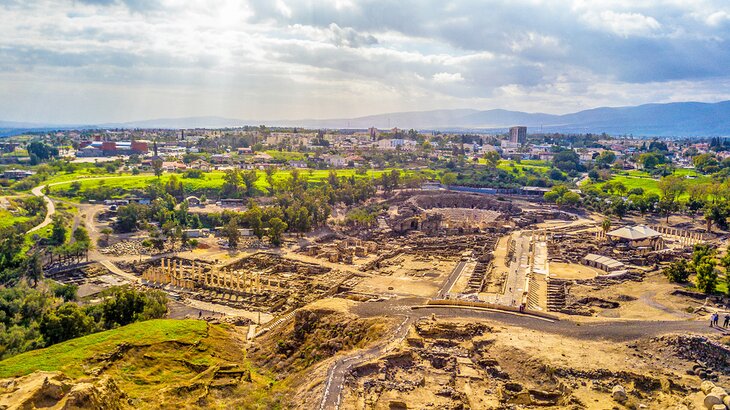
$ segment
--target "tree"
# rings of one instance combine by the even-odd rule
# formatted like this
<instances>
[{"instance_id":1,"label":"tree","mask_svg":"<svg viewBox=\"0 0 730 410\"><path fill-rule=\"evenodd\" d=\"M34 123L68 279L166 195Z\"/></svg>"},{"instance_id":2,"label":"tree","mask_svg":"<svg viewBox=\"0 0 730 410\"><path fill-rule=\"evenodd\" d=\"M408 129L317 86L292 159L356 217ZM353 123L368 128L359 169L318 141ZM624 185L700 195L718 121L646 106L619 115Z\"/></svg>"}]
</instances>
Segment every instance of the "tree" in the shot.
<instances>
[{"instance_id":1,"label":"tree","mask_svg":"<svg viewBox=\"0 0 730 410\"><path fill-rule=\"evenodd\" d=\"M264 235L263 217L263 213L260 207L259 207L254 203L252 203L247 211L244 216L244 219L248 226L252 229L254 234L258 239L262 239Z\"/></svg>"},{"instance_id":2,"label":"tree","mask_svg":"<svg viewBox=\"0 0 730 410\"><path fill-rule=\"evenodd\" d=\"M29 155L36 155L37 159L42 161L58 156L58 149L39 141L34 141L28 144L27 149Z\"/></svg>"},{"instance_id":3,"label":"tree","mask_svg":"<svg viewBox=\"0 0 730 410\"><path fill-rule=\"evenodd\" d=\"M101 313L104 327L108 329L129 324L136 321L163 317L167 311L166 304L166 297L164 293L159 291L150 291L144 292L138 291L128 286L113 288L108 292L112 295L104 301L100 306ZM106 296L103 292L102 295Z\"/></svg>"},{"instance_id":4,"label":"tree","mask_svg":"<svg viewBox=\"0 0 730 410\"><path fill-rule=\"evenodd\" d=\"M717 172L720 169L718 160L713 154L707 153L695 156L692 160L695 167L698 171L705 174Z\"/></svg>"},{"instance_id":5,"label":"tree","mask_svg":"<svg viewBox=\"0 0 730 410\"><path fill-rule=\"evenodd\" d=\"M447 185L445 186L453 185L456 181L456 174L449 172L445 172L441 177L440 181L442 185Z\"/></svg>"},{"instance_id":6,"label":"tree","mask_svg":"<svg viewBox=\"0 0 730 410\"><path fill-rule=\"evenodd\" d=\"M51 345L88 334L92 332L94 328L94 323L93 318L87 316L83 309L74 303L65 303L56 309L48 311L44 314L40 322L39 329L47 345Z\"/></svg>"},{"instance_id":7,"label":"tree","mask_svg":"<svg viewBox=\"0 0 730 410\"><path fill-rule=\"evenodd\" d=\"M103 235L103 240L105 244L108 244L110 237L110 236L113 232L114 231L110 228L106 227L101 230L101 234Z\"/></svg>"},{"instance_id":8,"label":"tree","mask_svg":"<svg viewBox=\"0 0 730 410\"><path fill-rule=\"evenodd\" d=\"M144 214L145 208L141 205L135 203L131 203L128 205L119 207L117 211L117 220L115 224L115 228L117 231L122 233L131 232L137 229L138 222L144 219Z\"/></svg>"},{"instance_id":9,"label":"tree","mask_svg":"<svg viewBox=\"0 0 730 410\"><path fill-rule=\"evenodd\" d=\"M222 189L224 196L237 196L240 188L241 182L241 175L239 169L230 169L226 170L223 176L224 183Z\"/></svg>"},{"instance_id":10,"label":"tree","mask_svg":"<svg viewBox=\"0 0 730 410\"><path fill-rule=\"evenodd\" d=\"M673 262L663 270L663 274L668 278L670 282L681 283L687 282L688 278L690 274L688 267L687 261L683 259L676 260L678 261Z\"/></svg>"},{"instance_id":11,"label":"tree","mask_svg":"<svg viewBox=\"0 0 730 410\"><path fill-rule=\"evenodd\" d=\"M52 218L52 229L50 238L53 244L60 245L64 243L66 239L67 230L65 225L65 221L63 217L59 214L54 214Z\"/></svg>"},{"instance_id":12,"label":"tree","mask_svg":"<svg viewBox=\"0 0 730 410\"><path fill-rule=\"evenodd\" d=\"M581 201L580 195L572 191L568 191L560 198L555 202L559 207L564 206L570 207L574 207L580 204L580 199Z\"/></svg>"},{"instance_id":13,"label":"tree","mask_svg":"<svg viewBox=\"0 0 730 410\"><path fill-rule=\"evenodd\" d=\"M692 265L696 268L703 260L708 259L712 259L716 253L716 249L706 244L696 244L693 249L692 260Z\"/></svg>"},{"instance_id":14,"label":"tree","mask_svg":"<svg viewBox=\"0 0 730 410\"><path fill-rule=\"evenodd\" d=\"M258 178L257 172L254 170L250 170L241 173L241 178L242 182L245 186L246 191L246 195L250 197L254 195L256 190L255 187L255 183Z\"/></svg>"},{"instance_id":15,"label":"tree","mask_svg":"<svg viewBox=\"0 0 730 410\"><path fill-rule=\"evenodd\" d=\"M611 206L611 213L619 217L619 219L623 218L626 214L627 210L626 202L620 197L614 197Z\"/></svg>"},{"instance_id":16,"label":"tree","mask_svg":"<svg viewBox=\"0 0 730 410\"><path fill-rule=\"evenodd\" d=\"M163 162L161 159L157 158L152 161L152 165L154 172L155 176L159 179L161 176L163 172Z\"/></svg>"},{"instance_id":17,"label":"tree","mask_svg":"<svg viewBox=\"0 0 730 410\"><path fill-rule=\"evenodd\" d=\"M89 235L87 231L83 225L79 225L73 232L72 235L73 239L77 242L86 243L90 243L90 239Z\"/></svg>"},{"instance_id":18,"label":"tree","mask_svg":"<svg viewBox=\"0 0 730 410\"><path fill-rule=\"evenodd\" d=\"M240 238L240 233L238 229L238 226L236 218L231 218L228 223L224 226L223 231L223 236L228 240L228 246L232 248L236 248L239 242Z\"/></svg>"},{"instance_id":19,"label":"tree","mask_svg":"<svg viewBox=\"0 0 730 410\"><path fill-rule=\"evenodd\" d=\"M25 275L28 281L32 281L32 286L36 287L38 283L43 279L43 267L41 255L37 250L30 255L26 261Z\"/></svg>"},{"instance_id":20,"label":"tree","mask_svg":"<svg viewBox=\"0 0 730 410\"><path fill-rule=\"evenodd\" d=\"M265 178L268 186L267 187L268 190L270 195L273 195L275 191L274 176L278 170L278 168L273 166L272 166L265 168Z\"/></svg>"},{"instance_id":21,"label":"tree","mask_svg":"<svg viewBox=\"0 0 730 410\"><path fill-rule=\"evenodd\" d=\"M564 172L579 171L583 168L580 163L580 158L578 154L571 149L563 149L554 154L553 158L553 162L554 166Z\"/></svg>"},{"instance_id":22,"label":"tree","mask_svg":"<svg viewBox=\"0 0 730 410\"><path fill-rule=\"evenodd\" d=\"M661 191L662 199L672 202L676 202L679 197L686 191L686 184L684 180L680 177L671 175L664 177L659 181L658 186L659 190Z\"/></svg>"},{"instance_id":23,"label":"tree","mask_svg":"<svg viewBox=\"0 0 730 410\"><path fill-rule=\"evenodd\" d=\"M611 219L607 217L602 221L601 227L605 235L610 229L611 227Z\"/></svg>"},{"instance_id":24,"label":"tree","mask_svg":"<svg viewBox=\"0 0 730 410\"><path fill-rule=\"evenodd\" d=\"M489 150L491 151L487 151L484 155L484 159L485 159L488 166L493 169L497 167L498 163L499 163L500 157L499 153L493 150Z\"/></svg>"},{"instance_id":25,"label":"tree","mask_svg":"<svg viewBox=\"0 0 730 410\"><path fill-rule=\"evenodd\" d=\"M288 225L278 217L276 217L269 220L268 223L269 228L268 231L268 235L271 242L274 246L280 246L283 232L288 228Z\"/></svg>"},{"instance_id":26,"label":"tree","mask_svg":"<svg viewBox=\"0 0 730 410\"><path fill-rule=\"evenodd\" d=\"M714 203L716 204L707 204L705 208L704 216L706 223L706 228L707 232L711 232L713 223L717 225L720 229L724 230L728 230L728 224L727 220L728 214L727 209L721 204Z\"/></svg>"},{"instance_id":27,"label":"tree","mask_svg":"<svg viewBox=\"0 0 730 410\"><path fill-rule=\"evenodd\" d=\"M600 166L601 167L607 167L611 164L616 160L616 156L614 152L609 150L601 152L595 160L596 164Z\"/></svg>"},{"instance_id":28,"label":"tree","mask_svg":"<svg viewBox=\"0 0 730 410\"><path fill-rule=\"evenodd\" d=\"M639 155L638 162L645 170L651 170L655 169L657 165L662 164L667 161L666 160L665 156L657 152L650 152Z\"/></svg>"},{"instance_id":29,"label":"tree","mask_svg":"<svg viewBox=\"0 0 730 410\"><path fill-rule=\"evenodd\" d=\"M696 285L699 290L704 293L709 294L714 292L717 284L717 280L718 276L715 267L715 261L711 258L705 258L695 267L696 275Z\"/></svg>"}]
</instances>

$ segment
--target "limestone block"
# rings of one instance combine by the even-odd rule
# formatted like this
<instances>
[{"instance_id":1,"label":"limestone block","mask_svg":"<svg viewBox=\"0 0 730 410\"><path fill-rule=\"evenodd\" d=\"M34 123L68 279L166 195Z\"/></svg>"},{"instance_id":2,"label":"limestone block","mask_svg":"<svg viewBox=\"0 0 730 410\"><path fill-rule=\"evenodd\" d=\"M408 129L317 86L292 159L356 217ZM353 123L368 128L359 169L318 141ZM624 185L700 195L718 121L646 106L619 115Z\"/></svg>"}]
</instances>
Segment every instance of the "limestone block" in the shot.
<instances>
[{"instance_id":1,"label":"limestone block","mask_svg":"<svg viewBox=\"0 0 730 410\"><path fill-rule=\"evenodd\" d=\"M711 393L714 394L718 395L723 401L725 397L729 395L727 393L724 388L718 387L717 386L712 389L711 388Z\"/></svg>"},{"instance_id":2,"label":"limestone block","mask_svg":"<svg viewBox=\"0 0 730 410\"><path fill-rule=\"evenodd\" d=\"M716 387L715 384L710 381L703 381L700 386L700 390L705 394L709 394L712 390L712 389Z\"/></svg>"},{"instance_id":3,"label":"limestone block","mask_svg":"<svg viewBox=\"0 0 730 410\"><path fill-rule=\"evenodd\" d=\"M711 393L705 396L703 403L705 407L709 410L716 410L713 408L717 405L722 405L722 406L724 410L725 406L722 400L718 395Z\"/></svg>"},{"instance_id":4,"label":"limestone block","mask_svg":"<svg viewBox=\"0 0 730 410\"><path fill-rule=\"evenodd\" d=\"M612 396L615 401L620 402L625 402L628 398L628 397L623 386L619 385L617 385L612 388Z\"/></svg>"}]
</instances>

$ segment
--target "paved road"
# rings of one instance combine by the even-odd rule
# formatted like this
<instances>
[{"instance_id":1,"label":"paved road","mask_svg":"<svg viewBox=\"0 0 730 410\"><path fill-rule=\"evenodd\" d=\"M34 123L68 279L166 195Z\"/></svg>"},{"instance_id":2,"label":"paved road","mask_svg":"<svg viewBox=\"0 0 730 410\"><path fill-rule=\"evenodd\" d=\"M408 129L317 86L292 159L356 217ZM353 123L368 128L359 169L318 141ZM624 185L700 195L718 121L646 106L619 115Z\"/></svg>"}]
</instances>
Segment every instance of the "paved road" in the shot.
<instances>
[{"instance_id":1,"label":"paved road","mask_svg":"<svg viewBox=\"0 0 730 410\"><path fill-rule=\"evenodd\" d=\"M465 267L466 267L467 261L460 261L446 280L442 285L442 286L438 293L438 299L444 299L451 289L462 273Z\"/></svg>"},{"instance_id":2,"label":"paved road","mask_svg":"<svg viewBox=\"0 0 730 410\"><path fill-rule=\"evenodd\" d=\"M407 336L413 317L407 316L399 325L390 337L382 343L365 350L356 352L352 354L337 360L330 368L328 372L322 399L319 408L320 410L329 409L339 409L342 391L345 378L352 368L357 365L381 356L387 353L401 342Z\"/></svg>"},{"instance_id":3,"label":"paved road","mask_svg":"<svg viewBox=\"0 0 730 410\"><path fill-rule=\"evenodd\" d=\"M44 220L38 225L34 227L27 231L27 233L31 233L41 229L47 226L52 222L51 218L56 211L55 205L51 199L43 193L44 188L45 190L46 185L42 185L32 189L31 191L35 196L42 197L46 205L46 216Z\"/></svg>"},{"instance_id":4,"label":"paved road","mask_svg":"<svg viewBox=\"0 0 730 410\"><path fill-rule=\"evenodd\" d=\"M47 206L47 210L46 217L43 222L26 232L29 233L39 230L50 224L52 215L56 213L55 205L51 199L42 192L47 187L45 186L52 187L58 185L69 184L74 181L63 181L49 184L45 184L35 187L31 191L34 195L43 198ZM127 178L130 176L104 176L106 177L101 177L81 178L84 180L99 180L104 179Z\"/></svg>"},{"instance_id":5,"label":"paved road","mask_svg":"<svg viewBox=\"0 0 730 410\"><path fill-rule=\"evenodd\" d=\"M690 333L709 334L722 332L718 329L709 327L705 321L660 321L622 320L604 321L593 323L578 323L570 320L550 321L535 317L518 313L484 310L476 310L452 307L422 306L427 300L423 298L403 298L386 301L361 303L352 310L361 317L405 316L404 320L385 342L363 351L356 351L335 361L328 371L322 398L319 409L339 409L344 380L353 367L383 355L405 337L411 324L418 320L436 316L442 318L485 320L495 321L510 326L518 326L523 328L585 340L606 340L616 342L625 342L642 338L653 337L669 333ZM447 289L448 280L442 290Z\"/></svg>"}]
</instances>

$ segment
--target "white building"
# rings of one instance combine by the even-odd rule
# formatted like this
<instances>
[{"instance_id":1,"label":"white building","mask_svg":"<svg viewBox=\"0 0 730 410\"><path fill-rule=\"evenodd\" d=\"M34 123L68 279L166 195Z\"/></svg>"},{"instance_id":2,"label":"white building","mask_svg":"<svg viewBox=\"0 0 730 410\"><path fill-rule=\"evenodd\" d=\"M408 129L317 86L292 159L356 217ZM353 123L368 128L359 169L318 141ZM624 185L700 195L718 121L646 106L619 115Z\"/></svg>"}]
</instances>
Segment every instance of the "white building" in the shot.
<instances>
[{"instance_id":1,"label":"white building","mask_svg":"<svg viewBox=\"0 0 730 410\"><path fill-rule=\"evenodd\" d=\"M376 147L383 150L394 150L399 148L403 150L415 150L417 143L416 141L403 139L383 139L376 142Z\"/></svg>"}]
</instances>

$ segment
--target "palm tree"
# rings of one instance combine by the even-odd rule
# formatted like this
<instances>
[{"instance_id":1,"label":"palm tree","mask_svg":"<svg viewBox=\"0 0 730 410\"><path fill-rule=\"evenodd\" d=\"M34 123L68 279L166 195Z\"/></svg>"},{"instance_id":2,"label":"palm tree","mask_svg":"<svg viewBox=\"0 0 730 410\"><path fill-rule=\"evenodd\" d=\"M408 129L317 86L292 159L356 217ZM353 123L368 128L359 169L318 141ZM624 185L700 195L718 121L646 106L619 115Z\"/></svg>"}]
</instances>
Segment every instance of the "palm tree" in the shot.
<instances>
[{"instance_id":1,"label":"palm tree","mask_svg":"<svg viewBox=\"0 0 730 410\"><path fill-rule=\"evenodd\" d=\"M610 229L611 227L611 219L607 217L602 221L601 225L602 231L603 229L604 237Z\"/></svg>"}]
</instances>

